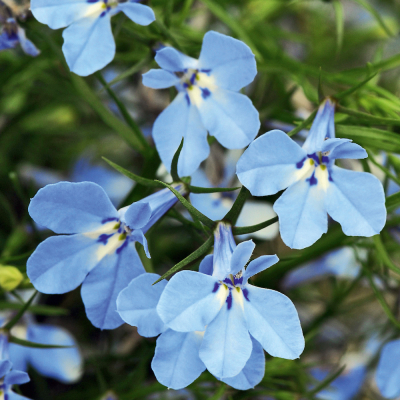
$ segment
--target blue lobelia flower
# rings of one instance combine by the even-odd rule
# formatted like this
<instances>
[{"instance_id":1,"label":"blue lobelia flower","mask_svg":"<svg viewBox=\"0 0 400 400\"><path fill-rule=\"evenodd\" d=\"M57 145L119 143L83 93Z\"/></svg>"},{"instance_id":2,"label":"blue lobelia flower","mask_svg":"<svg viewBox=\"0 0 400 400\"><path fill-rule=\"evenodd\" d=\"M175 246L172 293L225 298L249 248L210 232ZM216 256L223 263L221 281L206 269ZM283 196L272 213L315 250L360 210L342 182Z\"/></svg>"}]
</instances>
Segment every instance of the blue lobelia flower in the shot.
<instances>
[{"instance_id":1,"label":"blue lobelia flower","mask_svg":"<svg viewBox=\"0 0 400 400\"><path fill-rule=\"evenodd\" d=\"M31 201L28 211L35 222L63 235L48 238L38 246L27 262L27 273L35 288L41 292L50 294L65 293L74 289L82 283L81 293L88 317L94 326L104 329L113 329L124 323L116 311L116 299L119 293L134 278L143 273L144 269L135 248L134 242L138 241L143 245L148 256L147 244L144 234L168 209L174 205L177 199L169 189L164 189L138 202L117 211L102 188L94 183L87 182L77 183L62 182L41 188ZM177 190L181 190L181 186L176 186Z\"/></svg>"},{"instance_id":2,"label":"blue lobelia flower","mask_svg":"<svg viewBox=\"0 0 400 400\"><path fill-rule=\"evenodd\" d=\"M69 0L62 2L58 0L31 0L31 7L32 13L39 22L46 24L53 29L68 27L63 33L64 42L63 51L68 65L72 72L82 76L86 76L102 68L113 60L115 53L115 43L111 28L111 17L121 11L134 22L141 25L147 25L155 20L155 15L150 7L140 4L135 0L130 0L123 2L116 0Z\"/></svg>"},{"instance_id":3,"label":"blue lobelia flower","mask_svg":"<svg viewBox=\"0 0 400 400\"><path fill-rule=\"evenodd\" d=\"M137 326L139 334L146 337L161 335L157 340L156 350L151 366L159 382L168 387L177 390L184 388L197 379L206 368L199 356L200 349L204 335L204 331L180 332L169 329L163 322L157 312L157 305L167 282L163 280L156 285L152 285L159 277L159 275L146 273L135 278L120 294L117 300L117 308L123 320L133 326ZM251 355L244 368L234 378L221 379L226 383L239 390L246 390L252 388L260 382L264 375L265 359L262 347L257 341L251 338L253 346ZM200 270L209 267L210 255L201 263Z\"/></svg>"},{"instance_id":4,"label":"blue lobelia flower","mask_svg":"<svg viewBox=\"0 0 400 400\"><path fill-rule=\"evenodd\" d=\"M396 398L400 396L400 378L399 380L400 372L400 338L386 343L382 349L377 369L376 380L377 385L382 395L387 398Z\"/></svg>"},{"instance_id":5,"label":"blue lobelia flower","mask_svg":"<svg viewBox=\"0 0 400 400\"><path fill-rule=\"evenodd\" d=\"M222 219L231 208L238 194L237 192L220 192L209 194L197 194L191 193L190 198L194 207L211 219L217 221ZM276 216L270 203L250 200L245 203L237 221L236 226L249 226L257 224ZM236 151L229 151L225 158L223 176L219 187L230 187L236 176L235 172L237 160ZM241 240L250 236L262 240L270 240L276 237L278 233L278 223L248 235L240 235ZM198 169L192 176L191 185L203 187L217 187L212 184L204 170ZM236 186L236 182L232 184Z\"/></svg>"},{"instance_id":6,"label":"blue lobelia flower","mask_svg":"<svg viewBox=\"0 0 400 400\"><path fill-rule=\"evenodd\" d=\"M245 148L257 135L260 125L258 113L248 97L237 92L243 87L252 82L257 72L255 58L249 47L240 41L210 30L204 37L202 49L198 60L189 57L170 47L166 47L158 51L155 60L162 69L150 71L143 75L143 84L154 89L168 88L175 85L179 92L175 99L159 116L154 124L152 133L157 149L164 164L169 170L174 155L183 137L184 143L178 163L178 172L181 177L191 175L208 156L209 150L207 139L207 131L225 147L231 149Z\"/></svg>"},{"instance_id":7,"label":"blue lobelia flower","mask_svg":"<svg viewBox=\"0 0 400 400\"><path fill-rule=\"evenodd\" d=\"M328 98L321 105L304 145L300 147L282 131L276 130L270 131L254 141L244 153L237 165L237 172L240 182L247 187L254 196L262 196L271 195L288 188L274 204L274 209L279 217L281 237L290 248L301 249L311 245L327 232L328 224L327 214L340 223L345 234L351 236L372 236L380 232L385 224L386 218L385 198L382 186L378 179L370 173L351 171L334 166L336 159L356 159L368 157L366 151L358 145L347 139L335 139L334 124L334 114L335 104Z\"/></svg>"},{"instance_id":8,"label":"blue lobelia flower","mask_svg":"<svg viewBox=\"0 0 400 400\"><path fill-rule=\"evenodd\" d=\"M275 291L254 287L247 282L249 278L274 264L279 260L276 256L263 256L253 261L244 269L251 256L255 246L252 241L247 241L236 246L230 226L220 222L215 232L214 255L208 257L203 264L200 272L186 271L179 272L169 281L161 295L157 308L157 312L167 327L182 334L196 331L205 332L199 350L199 357L209 371L219 379L234 378L243 370L256 348L253 343L255 339L272 356L290 359L298 358L304 348L304 340L297 313L293 303L284 295Z\"/></svg>"},{"instance_id":9,"label":"blue lobelia flower","mask_svg":"<svg viewBox=\"0 0 400 400\"><path fill-rule=\"evenodd\" d=\"M30 40L26 38L25 30L19 26L15 19L11 17L7 19L3 22L0 14L0 21L4 25L0 33L0 51L3 50L14 48L19 44L24 52L29 55L34 57L40 54L40 52ZM0 9L3 3L0 0ZM0 12L1 15L1 9Z\"/></svg>"}]
</instances>

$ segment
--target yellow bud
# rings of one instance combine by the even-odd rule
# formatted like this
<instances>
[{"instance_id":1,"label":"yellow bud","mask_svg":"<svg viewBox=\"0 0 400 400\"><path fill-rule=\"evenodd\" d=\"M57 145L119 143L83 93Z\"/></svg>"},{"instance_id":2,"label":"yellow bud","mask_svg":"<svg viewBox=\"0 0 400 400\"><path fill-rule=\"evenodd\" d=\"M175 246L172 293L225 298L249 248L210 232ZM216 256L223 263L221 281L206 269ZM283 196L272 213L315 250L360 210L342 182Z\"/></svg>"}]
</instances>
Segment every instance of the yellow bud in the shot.
<instances>
[{"instance_id":1,"label":"yellow bud","mask_svg":"<svg viewBox=\"0 0 400 400\"><path fill-rule=\"evenodd\" d=\"M11 266L1 266L0 264L0 286L6 291L11 291L18 287L21 282L23 281L24 277L22 273L15 267Z\"/></svg>"}]
</instances>

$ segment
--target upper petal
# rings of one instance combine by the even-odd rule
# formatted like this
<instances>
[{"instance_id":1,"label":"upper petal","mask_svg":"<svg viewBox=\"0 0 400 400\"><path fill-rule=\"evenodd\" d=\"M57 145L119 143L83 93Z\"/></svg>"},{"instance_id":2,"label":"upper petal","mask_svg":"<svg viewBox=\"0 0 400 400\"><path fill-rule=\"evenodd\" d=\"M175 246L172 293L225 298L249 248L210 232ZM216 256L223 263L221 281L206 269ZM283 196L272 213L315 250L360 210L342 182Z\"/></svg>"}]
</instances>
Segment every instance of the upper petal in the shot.
<instances>
[{"instance_id":1,"label":"upper petal","mask_svg":"<svg viewBox=\"0 0 400 400\"><path fill-rule=\"evenodd\" d=\"M246 323L243 311L243 295L234 288L230 293L225 303L216 317L210 323L207 327L200 349L200 357L209 371L219 379L236 376L245 366L252 352L252 344Z\"/></svg>"},{"instance_id":2,"label":"upper petal","mask_svg":"<svg viewBox=\"0 0 400 400\"><path fill-rule=\"evenodd\" d=\"M330 160L339 159L358 159L367 158L368 156L367 152L360 146L356 143L352 143L350 139L344 139L335 138L329 139L324 141L321 151L324 152L329 152L328 156Z\"/></svg>"},{"instance_id":3,"label":"upper petal","mask_svg":"<svg viewBox=\"0 0 400 400\"><path fill-rule=\"evenodd\" d=\"M71 71L81 76L87 76L101 69L113 60L115 53L115 43L111 28L110 13L106 12L98 15L97 14L79 20L70 25L63 33L64 42L62 49L68 65Z\"/></svg>"},{"instance_id":4,"label":"upper petal","mask_svg":"<svg viewBox=\"0 0 400 400\"><path fill-rule=\"evenodd\" d=\"M180 78L168 71L161 69L152 69L146 73L142 75L143 80L142 83L146 86L155 89L161 89L168 88L172 86L176 85L180 82Z\"/></svg>"},{"instance_id":5,"label":"upper petal","mask_svg":"<svg viewBox=\"0 0 400 400\"><path fill-rule=\"evenodd\" d=\"M35 18L40 22L46 24L53 29L57 29L65 27L78 20L84 17L101 4L95 4L87 2L87 0L31 0L31 10Z\"/></svg>"},{"instance_id":6,"label":"upper petal","mask_svg":"<svg viewBox=\"0 0 400 400\"><path fill-rule=\"evenodd\" d=\"M187 56L175 49L171 47L165 47L158 51L155 57L155 60L160 67L165 70L171 72L181 72L188 68L196 68L197 64L197 60Z\"/></svg>"},{"instance_id":7,"label":"upper petal","mask_svg":"<svg viewBox=\"0 0 400 400\"><path fill-rule=\"evenodd\" d=\"M51 237L40 243L27 262L27 273L30 280L37 290L43 293L54 294L65 293L73 290L81 284L90 270L99 262L97 251L102 244L93 239L81 234L77 235Z\"/></svg>"},{"instance_id":8,"label":"upper petal","mask_svg":"<svg viewBox=\"0 0 400 400\"><path fill-rule=\"evenodd\" d=\"M210 91L209 95L200 99L197 103L202 122L212 136L215 136L218 141L225 147L229 149L238 149L247 146L256 136L260 127L259 114L248 97L240 93L233 92L220 88Z\"/></svg>"},{"instance_id":9,"label":"upper petal","mask_svg":"<svg viewBox=\"0 0 400 400\"><path fill-rule=\"evenodd\" d=\"M370 173L350 171L333 166L331 177L333 181L329 187L326 203L327 211L332 218L341 224L344 234L351 236L364 236L368 237L379 233L384 227L386 220L386 212L384 191L382 185L378 179Z\"/></svg>"},{"instance_id":10,"label":"upper petal","mask_svg":"<svg viewBox=\"0 0 400 400\"><path fill-rule=\"evenodd\" d=\"M151 273L143 273L131 281L129 285L121 291L117 299L117 310L122 319L127 323L138 328L138 332L141 336L148 337L157 336L165 330L165 326L158 314L156 309L160 296L168 282L163 280L155 285L152 284L161 276Z\"/></svg>"},{"instance_id":11,"label":"upper petal","mask_svg":"<svg viewBox=\"0 0 400 400\"><path fill-rule=\"evenodd\" d=\"M311 245L320 238L322 234L327 232L328 222L325 200L327 196L325 190L317 184L311 184L311 181L301 180L288 188L274 204L274 209L279 217L280 231L282 239L289 248L301 249Z\"/></svg>"},{"instance_id":12,"label":"upper petal","mask_svg":"<svg viewBox=\"0 0 400 400\"><path fill-rule=\"evenodd\" d=\"M258 384L259 384L264 376L265 370L265 357L263 348L259 342L250 336L252 341L252 352L248 361L245 366L239 374L231 378L223 378L222 381L236 389L241 390L246 390L254 388Z\"/></svg>"},{"instance_id":13,"label":"upper petal","mask_svg":"<svg viewBox=\"0 0 400 400\"><path fill-rule=\"evenodd\" d=\"M248 240L239 244L234 250L231 258L230 265L230 273L235 275L243 269L248 262L254 250L255 246L254 242L252 240Z\"/></svg>"},{"instance_id":14,"label":"upper petal","mask_svg":"<svg viewBox=\"0 0 400 400\"><path fill-rule=\"evenodd\" d=\"M141 25L147 26L155 20L155 15L152 9L148 6L136 3L135 0L131 0L124 3L118 3L117 9L122 11L134 22Z\"/></svg>"},{"instance_id":15,"label":"upper petal","mask_svg":"<svg viewBox=\"0 0 400 400\"><path fill-rule=\"evenodd\" d=\"M214 31L209 31L204 36L202 48L199 60L199 69L211 70L209 73L216 78L216 84L221 87L227 89L237 91L252 82L257 73L255 57L250 48L243 42L233 38Z\"/></svg>"},{"instance_id":16,"label":"upper petal","mask_svg":"<svg viewBox=\"0 0 400 400\"><path fill-rule=\"evenodd\" d=\"M261 272L275 264L279 261L279 258L275 255L264 255L250 262L245 271L243 274L243 282L245 283L251 277L260 272Z\"/></svg>"},{"instance_id":17,"label":"upper petal","mask_svg":"<svg viewBox=\"0 0 400 400\"><path fill-rule=\"evenodd\" d=\"M35 222L52 230L57 233L80 233L92 231L98 229L105 221L113 218L118 219L118 214L115 208L104 191L99 185L89 182L76 183L64 182L49 185L39 190L35 196L31 201L28 210L29 214Z\"/></svg>"},{"instance_id":18,"label":"upper petal","mask_svg":"<svg viewBox=\"0 0 400 400\"><path fill-rule=\"evenodd\" d=\"M149 220L151 216L152 211L150 205L144 202L136 202L130 205L124 214L124 221L129 228L134 229L139 229L143 227Z\"/></svg>"},{"instance_id":19,"label":"upper petal","mask_svg":"<svg viewBox=\"0 0 400 400\"><path fill-rule=\"evenodd\" d=\"M157 311L161 318L168 327L181 332L198 331L203 331L208 324L213 320L226 300L227 290L224 285L219 285L216 279L210 276L200 273L192 271L182 271L173 276L165 288L161 296L157 307Z\"/></svg>"},{"instance_id":20,"label":"upper petal","mask_svg":"<svg viewBox=\"0 0 400 400\"><path fill-rule=\"evenodd\" d=\"M84 303L87 316L93 325L101 329L114 329L124 323L117 311L117 306L116 302L119 294L129 283L133 279L145 272L140 259L137 253L133 241L121 249L121 251L105 256L101 262L91 271L83 283L81 290L82 299Z\"/></svg>"},{"instance_id":21,"label":"upper petal","mask_svg":"<svg viewBox=\"0 0 400 400\"><path fill-rule=\"evenodd\" d=\"M14 369L5 375L4 380L4 384L7 385L18 385L26 383L30 381L29 375L26 372L15 370Z\"/></svg>"},{"instance_id":22,"label":"upper petal","mask_svg":"<svg viewBox=\"0 0 400 400\"><path fill-rule=\"evenodd\" d=\"M297 312L293 304L289 298L278 292L271 290L255 287L251 285L246 285L244 290L247 290L244 303L244 311L248 329L252 336L261 343L264 349L272 356L290 359L298 358L303 351L305 343Z\"/></svg>"},{"instance_id":23,"label":"upper petal","mask_svg":"<svg viewBox=\"0 0 400 400\"><path fill-rule=\"evenodd\" d=\"M382 349L377 369L376 380L378 387L384 397L389 398L395 398L400 396L400 382L399 378L400 374L400 365L399 361L400 357L400 338L386 343Z\"/></svg>"},{"instance_id":24,"label":"upper petal","mask_svg":"<svg viewBox=\"0 0 400 400\"><path fill-rule=\"evenodd\" d=\"M71 383L76 381L81 377L83 370L83 360L74 338L69 332L62 328L54 326L42 324L33 324L28 327L28 334L27 339L33 342L50 345L71 346L74 347L63 349L47 349L29 348L29 363L41 374L47 377L53 378L65 383Z\"/></svg>"},{"instance_id":25,"label":"upper petal","mask_svg":"<svg viewBox=\"0 0 400 400\"><path fill-rule=\"evenodd\" d=\"M199 266L199 272L204 273L202 274L210 275L211 277L213 270L213 256L214 255L210 254L206 256L205 257L201 262Z\"/></svg>"},{"instance_id":26,"label":"upper petal","mask_svg":"<svg viewBox=\"0 0 400 400\"><path fill-rule=\"evenodd\" d=\"M261 196L272 195L296 182L299 178L299 168L295 164L301 162L306 156L306 152L284 133L284 132L277 130L273 130L256 139L245 151L239 160L237 166L237 174L241 183L249 189L253 196Z\"/></svg>"},{"instance_id":27,"label":"upper petal","mask_svg":"<svg viewBox=\"0 0 400 400\"><path fill-rule=\"evenodd\" d=\"M202 339L202 332L177 332L169 329L158 338L154 357L152 361L151 366L158 381L169 388L176 390L181 389L189 385L196 379L197 379L206 368L204 364L199 357L199 349Z\"/></svg>"}]
</instances>

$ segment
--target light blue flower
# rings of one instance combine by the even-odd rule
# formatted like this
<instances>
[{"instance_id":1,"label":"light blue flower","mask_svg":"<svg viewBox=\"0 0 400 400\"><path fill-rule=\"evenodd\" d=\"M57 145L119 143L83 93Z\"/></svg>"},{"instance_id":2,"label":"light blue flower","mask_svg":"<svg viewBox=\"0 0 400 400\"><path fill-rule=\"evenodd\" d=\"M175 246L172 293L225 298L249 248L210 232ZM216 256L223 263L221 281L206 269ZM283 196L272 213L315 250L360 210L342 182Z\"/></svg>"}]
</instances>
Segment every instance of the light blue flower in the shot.
<instances>
[{"instance_id":1,"label":"light blue flower","mask_svg":"<svg viewBox=\"0 0 400 400\"><path fill-rule=\"evenodd\" d=\"M141 25L147 25L155 20L155 15L150 7L140 4L135 0L120 3L119 0L68 0L60 3L60 0L31 0L31 7L32 13L39 22L46 24L53 29L57 29L67 27L63 33L64 43L62 48L68 65L73 73L83 76L87 76L104 67L113 60L115 53L115 43L111 28L111 17L121 11L134 22Z\"/></svg>"},{"instance_id":2,"label":"light blue flower","mask_svg":"<svg viewBox=\"0 0 400 400\"><path fill-rule=\"evenodd\" d=\"M152 284L158 279L159 275L146 273L135 278L120 294L117 300L117 309L123 320L129 324L138 328L138 333L146 337L161 335L157 340L156 350L151 366L159 382L168 387L177 390L184 388L197 379L206 368L199 354L205 331L185 332L178 332L167 328L159 316L156 308L161 295L167 284L164 280L153 286ZM237 389L244 390L252 388L260 382L264 375L265 359L262 346L251 337L253 347L251 355L242 371L236 377L223 379L224 382ZM211 258L207 257L200 268L202 269Z\"/></svg>"},{"instance_id":3,"label":"light blue flower","mask_svg":"<svg viewBox=\"0 0 400 400\"><path fill-rule=\"evenodd\" d=\"M336 159L352 159L367 158L367 153L363 148L347 139L336 139L334 129L334 103L328 98L321 105L304 145L300 147L282 131L276 130L270 131L254 141L244 153L237 165L237 172L240 182L247 187L254 196L265 196L274 194L282 190L288 188L274 204L274 209L279 217L281 237L290 248L301 249L311 245L327 232L328 224L327 214L340 223L345 234L351 236L372 236L379 233L385 224L386 218L385 197L381 182L370 173L351 171L334 166Z\"/></svg>"},{"instance_id":4,"label":"light blue flower","mask_svg":"<svg viewBox=\"0 0 400 400\"><path fill-rule=\"evenodd\" d=\"M14 18L9 18L3 22L3 27L0 33L0 51L3 50L14 48L19 44L20 44L23 51L27 54L34 57L40 54L40 52L30 40L26 38L25 30L19 26ZM0 22L2 22L1 19L0 17Z\"/></svg>"},{"instance_id":5,"label":"light blue flower","mask_svg":"<svg viewBox=\"0 0 400 400\"><path fill-rule=\"evenodd\" d=\"M209 194L190 194L190 199L194 207L211 219L217 221L222 219L228 212L231 208L239 192L220 192ZM218 186L212 184L204 170L198 169L192 176L191 184L200 187L225 187L236 186L236 182L233 183L236 177L236 165L238 157L233 151L229 151L224 161L224 168L222 180ZM248 200L244 205L237 222L235 226L247 226L254 225L275 217L276 215L269 203L257 201ZM240 235L241 240L250 236L262 240L270 240L276 237L278 233L278 223L248 235Z\"/></svg>"},{"instance_id":6,"label":"light blue flower","mask_svg":"<svg viewBox=\"0 0 400 400\"><path fill-rule=\"evenodd\" d=\"M255 246L252 241L244 242L236 246L230 226L220 222L215 232L214 255L206 257L202 264L200 272L186 271L179 272L169 281L161 295L156 311L168 328L178 332L185 333L197 331L201 332L205 331L199 350L199 357L209 371L219 379L236 377L244 368L255 348L252 337L272 356L290 359L298 358L304 348L304 340L296 310L292 302L281 293L252 286L248 282L249 278L274 264L279 260L276 256L263 256L249 263L246 269L244 268L251 256Z\"/></svg>"},{"instance_id":7,"label":"light blue flower","mask_svg":"<svg viewBox=\"0 0 400 400\"><path fill-rule=\"evenodd\" d=\"M87 182L77 183L61 182L41 188L31 201L28 211L35 222L63 235L50 237L40 244L27 261L27 273L35 288L41 292L51 294L64 293L73 290L82 284L81 293L88 317L94 326L104 329L113 329L124 323L116 311L116 299L119 293L134 278L143 273L144 269L135 248L135 241L140 242L144 247L148 257L147 241L143 234L178 200L169 189L162 190L138 202L117 211L102 188L94 183ZM177 191L182 189L177 185Z\"/></svg>"},{"instance_id":8,"label":"light blue flower","mask_svg":"<svg viewBox=\"0 0 400 400\"><path fill-rule=\"evenodd\" d=\"M382 395L387 398L396 398L400 396L400 378L399 380L400 372L400 338L386 343L382 349L377 369L376 380L377 385Z\"/></svg>"},{"instance_id":9,"label":"light blue flower","mask_svg":"<svg viewBox=\"0 0 400 400\"><path fill-rule=\"evenodd\" d=\"M365 365L359 365L344 372L332 382L329 386L325 388L316 395L317 398L323 400L351 400L359 393L365 380L367 369ZM310 372L313 378L319 381L323 381L332 371L319 368L313 368Z\"/></svg>"},{"instance_id":10,"label":"light blue flower","mask_svg":"<svg viewBox=\"0 0 400 400\"><path fill-rule=\"evenodd\" d=\"M202 49L198 60L189 57L170 47L166 47L158 51L155 60L162 69L152 70L143 75L143 84L154 89L168 88L175 85L179 92L175 99L159 116L153 126L153 136L157 149L164 164L169 169L174 155L183 137L184 143L178 164L178 172L181 177L191 175L208 156L209 150L207 139L207 132L214 137L225 147L231 149L245 148L257 135L260 125L258 113L248 97L237 92L242 88L252 82L257 72L255 58L249 47L240 41L210 30L204 37Z\"/></svg>"},{"instance_id":11,"label":"light blue flower","mask_svg":"<svg viewBox=\"0 0 400 400\"><path fill-rule=\"evenodd\" d=\"M361 268L361 264L357 256L364 259L367 253L361 249L356 254L353 248L347 246L333 251L314 261L292 271L286 275L282 285L286 288L292 288L300 285L304 283L314 281L322 277L331 276L335 276L347 279L354 279L359 275Z\"/></svg>"}]
</instances>

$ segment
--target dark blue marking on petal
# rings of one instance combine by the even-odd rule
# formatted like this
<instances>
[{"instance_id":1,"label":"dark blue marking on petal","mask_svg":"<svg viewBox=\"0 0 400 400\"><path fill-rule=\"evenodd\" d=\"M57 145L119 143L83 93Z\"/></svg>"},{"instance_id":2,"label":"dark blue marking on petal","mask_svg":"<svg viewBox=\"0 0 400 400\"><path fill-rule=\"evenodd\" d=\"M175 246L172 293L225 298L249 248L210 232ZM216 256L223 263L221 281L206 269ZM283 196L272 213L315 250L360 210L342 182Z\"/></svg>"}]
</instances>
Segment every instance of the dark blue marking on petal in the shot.
<instances>
[{"instance_id":1,"label":"dark blue marking on petal","mask_svg":"<svg viewBox=\"0 0 400 400\"><path fill-rule=\"evenodd\" d=\"M234 277L234 284L235 286L240 285L243 283L243 277L238 278Z\"/></svg>"},{"instance_id":2,"label":"dark blue marking on petal","mask_svg":"<svg viewBox=\"0 0 400 400\"><path fill-rule=\"evenodd\" d=\"M100 14L100 18L105 16L106 15L106 11L104 11Z\"/></svg>"},{"instance_id":3,"label":"dark blue marking on petal","mask_svg":"<svg viewBox=\"0 0 400 400\"><path fill-rule=\"evenodd\" d=\"M210 90L206 88L200 88L202 92L202 96L204 99L208 98L211 94Z\"/></svg>"},{"instance_id":4,"label":"dark blue marking on petal","mask_svg":"<svg viewBox=\"0 0 400 400\"><path fill-rule=\"evenodd\" d=\"M306 181L308 181L310 185L310 186L317 185L318 181L315 177L315 170L314 170L310 178L307 178Z\"/></svg>"},{"instance_id":5,"label":"dark blue marking on petal","mask_svg":"<svg viewBox=\"0 0 400 400\"><path fill-rule=\"evenodd\" d=\"M217 291L220 285L218 282L215 282L214 287L212 293L218 292Z\"/></svg>"},{"instance_id":6,"label":"dark blue marking on petal","mask_svg":"<svg viewBox=\"0 0 400 400\"><path fill-rule=\"evenodd\" d=\"M302 160L296 163L296 167L297 169L301 169L303 166L306 159L306 158L305 156Z\"/></svg>"},{"instance_id":7,"label":"dark blue marking on petal","mask_svg":"<svg viewBox=\"0 0 400 400\"><path fill-rule=\"evenodd\" d=\"M123 249L128 245L129 241L129 239L125 239L127 240L124 240L124 242L116 251L117 254L120 254Z\"/></svg>"},{"instance_id":8,"label":"dark blue marking on petal","mask_svg":"<svg viewBox=\"0 0 400 400\"><path fill-rule=\"evenodd\" d=\"M186 92L185 98L187 102L187 104L189 107L191 103L190 100L189 96Z\"/></svg>"},{"instance_id":9,"label":"dark blue marking on petal","mask_svg":"<svg viewBox=\"0 0 400 400\"><path fill-rule=\"evenodd\" d=\"M319 159L318 155L315 153L311 154L306 155L309 156L307 157L314 160L317 166L318 165L319 165L320 160Z\"/></svg>"},{"instance_id":10,"label":"dark blue marking on petal","mask_svg":"<svg viewBox=\"0 0 400 400\"><path fill-rule=\"evenodd\" d=\"M248 296L249 294L248 290L246 289L242 289L243 294L246 300L249 301L250 301Z\"/></svg>"},{"instance_id":11,"label":"dark blue marking on petal","mask_svg":"<svg viewBox=\"0 0 400 400\"><path fill-rule=\"evenodd\" d=\"M210 74L211 70L212 69L200 69L200 72L208 74Z\"/></svg>"},{"instance_id":12,"label":"dark blue marking on petal","mask_svg":"<svg viewBox=\"0 0 400 400\"><path fill-rule=\"evenodd\" d=\"M87 3L95 3L99 1L100 0L87 0Z\"/></svg>"},{"instance_id":13,"label":"dark blue marking on petal","mask_svg":"<svg viewBox=\"0 0 400 400\"><path fill-rule=\"evenodd\" d=\"M229 294L226 300L228 310L230 310L232 306L232 293L230 289Z\"/></svg>"},{"instance_id":14,"label":"dark blue marking on petal","mask_svg":"<svg viewBox=\"0 0 400 400\"><path fill-rule=\"evenodd\" d=\"M221 203L221 200L219 199L215 199L214 201L213 199L212 206L215 207L219 207Z\"/></svg>"},{"instance_id":15,"label":"dark blue marking on petal","mask_svg":"<svg viewBox=\"0 0 400 400\"><path fill-rule=\"evenodd\" d=\"M111 218L107 218L102 220L101 223L104 224L108 222L114 221L118 221L118 218L112 217Z\"/></svg>"},{"instance_id":16,"label":"dark blue marking on petal","mask_svg":"<svg viewBox=\"0 0 400 400\"><path fill-rule=\"evenodd\" d=\"M322 163L327 164L329 163L329 157L327 156L322 156Z\"/></svg>"},{"instance_id":17,"label":"dark blue marking on petal","mask_svg":"<svg viewBox=\"0 0 400 400\"><path fill-rule=\"evenodd\" d=\"M195 81L196 81L197 73L193 73L190 79L191 84L194 85Z\"/></svg>"},{"instance_id":18,"label":"dark blue marking on petal","mask_svg":"<svg viewBox=\"0 0 400 400\"><path fill-rule=\"evenodd\" d=\"M97 241L98 242L103 243L105 245L107 244L109 237L110 239L113 235L113 233L108 235L106 234L104 234L100 235Z\"/></svg>"},{"instance_id":19,"label":"dark blue marking on petal","mask_svg":"<svg viewBox=\"0 0 400 400\"><path fill-rule=\"evenodd\" d=\"M228 278L225 278L223 281L224 283L228 285L232 285L232 281Z\"/></svg>"}]
</instances>

